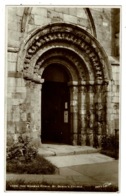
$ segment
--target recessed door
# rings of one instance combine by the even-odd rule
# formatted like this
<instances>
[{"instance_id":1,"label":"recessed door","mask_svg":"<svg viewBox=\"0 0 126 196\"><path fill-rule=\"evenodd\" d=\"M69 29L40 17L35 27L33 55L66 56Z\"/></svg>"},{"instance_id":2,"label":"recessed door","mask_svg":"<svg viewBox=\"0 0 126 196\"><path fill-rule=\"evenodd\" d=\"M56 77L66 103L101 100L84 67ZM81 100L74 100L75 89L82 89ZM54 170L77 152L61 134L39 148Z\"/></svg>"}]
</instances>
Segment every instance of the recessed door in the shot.
<instances>
[{"instance_id":1,"label":"recessed door","mask_svg":"<svg viewBox=\"0 0 126 196\"><path fill-rule=\"evenodd\" d=\"M59 82L48 82L48 81L43 84L42 93L42 138L42 143L63 143L68 144L70 143L70 139L69 114L69 89L67 85L67 83Z\"/></svg>"}]
</instances>

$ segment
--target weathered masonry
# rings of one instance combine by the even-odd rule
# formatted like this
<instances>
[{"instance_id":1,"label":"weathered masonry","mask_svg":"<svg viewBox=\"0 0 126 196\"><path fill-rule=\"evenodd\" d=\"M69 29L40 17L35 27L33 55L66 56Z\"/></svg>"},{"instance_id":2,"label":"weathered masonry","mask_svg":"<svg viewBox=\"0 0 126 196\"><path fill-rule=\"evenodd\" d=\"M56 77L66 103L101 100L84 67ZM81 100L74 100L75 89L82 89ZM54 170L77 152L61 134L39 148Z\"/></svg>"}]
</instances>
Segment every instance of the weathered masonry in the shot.
<instances>
[{"instance_id":1,"label":"weathered masonry","mask_svg":"<svg viewBox=\"0 0 126 196\"><path fill-rule=\"evenodd\" d=\"M8 59L7 67L8 71L7 88L7 132L8 144L17 139L19 135L32 137L35 143L39 145L42 143L62 143L74 145L82 145L101 146L101 136L113 133L118 130L119 114L119 8L101 8L93 9L78 7L79 8L47 7L7 7L8 17ZM112 20L116 19L116 23Z\"/></svg>"}]
</instances>

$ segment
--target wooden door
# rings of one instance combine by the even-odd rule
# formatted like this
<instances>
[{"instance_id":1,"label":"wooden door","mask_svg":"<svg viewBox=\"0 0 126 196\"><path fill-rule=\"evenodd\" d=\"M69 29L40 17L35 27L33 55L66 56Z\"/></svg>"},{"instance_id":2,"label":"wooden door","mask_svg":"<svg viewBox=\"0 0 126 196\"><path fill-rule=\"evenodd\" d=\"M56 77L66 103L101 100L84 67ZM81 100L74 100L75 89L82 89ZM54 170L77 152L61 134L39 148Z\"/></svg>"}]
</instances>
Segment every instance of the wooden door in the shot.
<instances>
[{"instance_id":1,"label":"wooden door","mask_svg":"<svg viewBox=\"0 0 126 196\"><path fill-rule=\"evenodd\" d=\"M70 141L70 136L69 117L69 90L67 84L68 83L58 82L46 82L43 84L42 93L42 142L45 143L63 143L68 144Z\"/></svg>"}]
</instances>

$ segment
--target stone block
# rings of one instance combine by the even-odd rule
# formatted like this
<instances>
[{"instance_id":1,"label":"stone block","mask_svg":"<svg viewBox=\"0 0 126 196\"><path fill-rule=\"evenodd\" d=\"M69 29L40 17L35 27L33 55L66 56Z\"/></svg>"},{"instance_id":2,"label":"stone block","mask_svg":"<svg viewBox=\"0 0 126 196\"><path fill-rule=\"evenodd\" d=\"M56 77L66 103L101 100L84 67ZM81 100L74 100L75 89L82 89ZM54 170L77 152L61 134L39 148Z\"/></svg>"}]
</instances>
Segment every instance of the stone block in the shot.
<instances>
[{"instance_id":1,"label":"stone block","mask_svg":"<svg viewBox=\"0 0 126 196\"><path fill-rule=\"evenodd\" d=\"M119 92L113 92L113 97L119 97Z\"/></svg>"},{"instance_id":2,"label":"stone block","mask_svg":"<svg viewBox=\"0 0 126 196\"><path fill-rule=\"evenodd\" d=\"M112 95L113 97L113 92L109 91L111 92L109 92L106 94L108 98L109 96L111 98Z\"/></svg>"},{"instance_id":3,"label":"stone block","mask_svg":"<svg viewBox=\"0 0 126 196\"><path fill-rule=\"evenodd\" d=\"M12 98L17 99L21 99L22 97L22 93L12 93Z\"/></svg>"},{"instance_id":4,"label":"stone block","mask_svg":"<svg viewBox=\"0 0 126 196\"><path fill-rule=\"evenodd\" d=\"M37 139L38 137L38 132L36 131L37 132L32 132L31 135L34 139Z\"/></svg>"},{"instance_id":5,"label":"stone block","mask_svg":"<svg viewBox=\"0 0 126 196\"><path fill-rule=\"evenodd\" d=\"M56 8L51 6L47 8L47 12L49 10L53 10L54 12L55 9Z\"/></svg>"},{"instance_id":6,"label":"stone block","mask_svg":"<svg viewBox=\"0 0 126 196\"><path fill-rule=\"evenodd\" d=\"M26 93L27 89L26 91L26 87L16 87L16 92L19 92Z\"/></svg>"},{"instance_id":7,"label":"stone block","mask_svg":"<svg viewBox=\"0 0 126 196\"><path fill-rule=\"evenodd\" d=\"M7 92L12 93L16 92L15 91L15 86L8 86L7 88Z\"/></svg>"},{"instance_id":8,"label":"stone block","mask_svg":"<svg viewBox=\"0 0 126 196\"><path fill-rule=\"evenodd\" d=\"M42 21L42 25L46 25L51 23L51 19L50 18L46 18Z\"/></svg>"},{"instance_id":9,"label":"stone block","mask_svg":"<svg viewBox=\"0 0 126 196\"><path fill-rule=\"evenodd\" d=\"M17 22L21 23L22 19L22 17L21 16L17 16L16 13L11 13L10 15L9 13L8 20L9 21L13 22Z\"/></svg>"},{"instance_id":10,"label":"stone block","mask_svg":"<svg viewBox=\"0 0 126 196\"><path fill-rule=\"evenodd\" d=\"M17 106L22 103L22 99L14 99L13 97L12 102L12 104L15 106Z\"/></svg>"},{"instance_id":11,"label":"stone block","mask_svg":"<svg viewBox=\"0 0 126 196\"><path fill-rule=\"evenodd\" d=\"M33 146L37 147L37 148L41 146L41 143L40 136L39 136L35 138L34 139L34 135L31 134L32 139L33 138L32 142Z\"/></svg>"},{"instance_id":12,"label":"stone block","mask_svg":"<svg viewBox=\"0 0 126 196\"><path fill-rule=\"evenodd\" d=\"M110 40L111 36L111 35L109 31L107 33L105 30L103 31L101 26L97 27L97 37L99 41L100 42L101 42L103 47L105 48L108 55L109 57L111 54L111 38Z\"/></svg>"},{"instance_id":13,"label":"stone block","mask_svg":"<svg viewBox=\"0 0 126 196\"><path fill-rule=\"evenodd\" d=\"M102 99L102 93L97 93L99 94L95 95L94 101L96 102L94 103L101 103ZM90 100L89 101L90 103Z\"/></svg>"},{"instance_id":14,"label":"stone block","mask_svg":"<svg viewBox=\"0 0 126 196\"><path fill-rule=\"evenodd\" d=\"M113 115L111 111L110 117L111 118L107 120L109 121L113 121L115 118L114 113Z\"/></svg>"},{"instance_id":15,"label":"stone block","mask_svg":"<svg viewBox=\"0 0 126 196\"><path fill-rule=\"evenodd\" d=\"M78 112L78 108L76 107L71 107L70 110L71 113L77 113Z\"/></svg>"},{"instance_id":16,"label":"stone block","mask_svg":"<svg viewBox=\"0 0 126 196\"><path fill-rule=\"evenodd\" d=\"M119 86L120 85L120 81L119 80L115 80L114 83L114 84Z\"/></svg>"},{"instance_id":17,"label":"stone block","mask_svg":"<svg viewBox=\"0 0 126 196\"><path fill-rule=\"evenodd\" d=\"M8 21L8 30L16 31L20 32L21 30L21 23L20 22Z\"/></svg>"},{"instance_id":18,"label":"stone block","mask_svg":"<svg viewBox=\"0 0 126 196\"><path fill-rule=\"evenodd\" d=\"M29 17L29 22L28 23L32 25L36 24L34 22L34 15L32 13Z\"/></svg>"},{"instance_id":19,"label":"stone block","mask_svg":"<svg viewBox=\"0 0 126 196\"><path fill-rule=\"evenodd\" d=\"M107 114L112 114L113 109L111 108L107 108Z\"/></svg>"},{"instance_id":20,"label":"stone block","mask_svg":"<svg viewBox=\"0 0 126 196\"><path fill-rule=\"evenodd\" d=\"M61 18L55 17L51 19L51 23L62 22L63 22L63 18Z\"/></svg>"},{"instance_id":21,"label":"stone block","mask_svg":"<svg viewBox=\"0 0 126 196\"><path fill-rule=\"evenodd\" d=\"M86 114L86 110L84 109L79 109L78 113L82 115Z\"/></svg>"},{"instance_id":22,"label":"stone block","mask_svg":"<svg viewBox=\"0 0 126 196\"><path fill-rule=\"evenodd\" d=\"M7 146L9 146L13 145L14 141L13 138L13 134L8 133L7 136Z\"/></svg>"},{"instance_id":23,"label":"stone block","mask_svg":"<svg viewBox=\"0 0 126 196\"><path fill-rule=\"evenodd\" d=\"M15 124L13 122L9 121L7 123L7 133L10 134L14 134L15 132Z\"/></svg>"},{"instance_id":24,"label":"stone block","mask_svg":"<svg viewBox=\"0 0 126 196\"><path fill-rule=\"evenodd\" d=\"M119 103L112 103L112 108L116 110L119 110Z\"/></svg>"},{"instance_id":25,"label":"stone block","mask_svg":"<svg viewBox=\"0 0 126 196\"><path fill-rule=\"evenodd\" d=\"M21 87L26 88L25 85L25 79L24 79L20 77L16 77L15 75L16 81L16 87L17 85L16 90L19 86L19 89Z\"/></svg>"},{"instance_id":26,"label":"stone block","mask_svg":"<svg viewBox=\"0 0 126 196\"><path fill-rule=\"evenodd\" d=\"M17 7L10 7L7 9L8 13L8 21L19 22L21 22L22 18L22 15L21 17L19 13L17 16Z\"/></svg>"},{"instance_id":27,"label":"stone block","mask_svg":"<svg viewBox=\"0 0 126 196\"><path fill-rule=\"evenodd\" d=\"M101 147L102 136L100 135L97 136L98 140L98 147Z\"/></svg>"},{"instance_id":28,"label":"stone block","mask_svg":"<svg viewBox=\"0 0 126 196\"><path fill-rule=\"evenodd\" d=\"M20 78L16 78L16 85L17 87L21 87L22 85L22 80L24 79Z\"/></svg>"},{"instance_id":29,"label":"stone block","mask_svg":"<svg viewBox=\"0 0 126 196\"><path fill-rule=\"evenodd\" d=\"M114 121L115 119L115 123L118 118L119 120L119 114L112 114L113 118Z\"/></svg>"},{"instance_id":30,"label":"stone block","mask_svg":"<svg viewBox=\"0 0 126 196\"><path fill-rule=\"evenodd\" d=\"M18 141L20 134L21 133L15 133L13 136L13 138L14 142L18 142Z\"/></svg>"},{"instance_id":31,"label":"stone block","mask_svg":"<svg viewBox=\"0 0 126 196\"><path fill-rule=\"evenodd\" d=\"M12 30L8 30L8 36L9 34L8 38L8 42L9 40L20 41L21 36L22 38L22 33L17 31Z\"/></svg>"},{"instance_id":32,"label":"stone block","mask_svg":"<svg viewBox=\"0 0 126 196\"><path fill-rule=\"evenodd\" d=\"M72 143L73 145L77 145L77 142L78 138L77 134L73 134Z\"/></svg>"},{"instance_id":33,"label":"stone block","mask_svg":"<svg viewBox=\"0 0 126 196\"><path fill-rule=\"evenodd\" d=\"M47 15L47 8L38 7L37 5L37 7L33 7L31 13L32 14L36 15L40 15L41 16L41 20L44 16L46 19Z\"/></svg>"},{"instance_id":34,"label":"stone block","mask_svg":"<svg viewBox=\"0 0 126 196\"><path fill-rule=\"evenodd\" d=\"M16 79L14 78L10 78L9 76L7 83L9 87L16 86Z\"/></svg>"},{"instance_id":35,"label":"stone block","mask_svg":"<svg viewBox=\"0 0 126 196\"><path fill-rule=\"evenodd\" d=\"M119 116L116 120L115 118L115 129L119 130Z\"/></svg>"},{"instance_id":36,"label":"stone block","mask_svg":"<svg viewBox=\"0 0 126 196\"><path fill-rule=\"evenodd\" d=\"M115 96L117 97L112 97L112 102L115 103L119 103L119 96Z\"/></svg>"},{"instance_id":37,"label":"stone block","mask_svg":"<svg viewBox=\"0 0 126 196\"><path fill-rule=\"evenodd\" d=\"M120 74L117 72L113 74L113 80L119 80L120 78Z\"/></svg>"},{"instance_id":38,"label":"stone block","mask_svg":"<svg viewBox=\"0 0 126 196\"><path fill-rule=\"evenodd\" d=\"M12 106L12 98L7 98L7 107L10 106Z\"/></svg>"},{"instance_id":39,"label":"stone block","mask_svg":"<svg viewBox=\"0 0 126 196\"><path fill-rule=\"evenodd\" d=\"M77 8L77 17L83 18L84 20L84 18L87 19L87 16L84 9L82 8Z\"/></svg>"},{"instance_id":40,"label":"stone block","mask_svg":"<svg viewBox=\"0 0 126 196\"><path fill-rule=\"evenodd\" d=\"M12 114L9 112L11 111L7 112L7 121L12 121Z\"/></svg>"},{"instance_id":41,"label":"stone block","mask_svg":"<svg viewBox=\"0 0 126 196\"><path fill-rule=\"evenodd\" d=\"M77 17L65 14L63 14L64 23L65 22L76 23L77 25Z\"/></svg>"},{"instance_id":42,"label":"stone block","mask_svg":"<svg viewBox=\"0 0 126 196\"><path fill-rule=\"evenodd\" d=\"M108 85L106 89L105 88L105 92L111 92L112 88L111 85Z\"/></svg>"},{"instance_id":43,"label":"stone block","mask_svg":"<svg viewBox=\"0 0 126 196\"><path fill-rule=\"evenodd\" d=\"M16 70L16 62L8 62L7 65L7 69L8 71L12 71L15 72Z\"/></svg>"},{"instance_id":44,"label":"stone block","mask_svg":"<svg viewBox=\"0 0 126 196\"><path fill-rule=\"evenodd\" d=\"M12 93L10 92L7 93L7 98L12 98Z\"/></svg>"},{"instance_id":45,"label":"stone block","mask_svg":"<svg viewBox=\"0 0 126 196\"><path fill-rule=\"evenodd\" d=\"M112 65L111 68L112 66L112 73L119 73L120 71L120 66L116 66Z\"/></svg>"},{"instance_id":46,"label":"stone block","mask_svg":"<svg viewBox=\"0 0 126 196\"><path fill-rule=\"evenodd\" d=\"M86 146L86 135L85 134L81 134L81 144L82 146Z\"/></svg>"},{"instance_id":47,"label":"stone block","mask_svg":"<svg viewBox=\"0 0 126 196\"><path fill-rule=\"evenodd\" d=\"M39 27L37 25L29 24L28 24L27 28L27 32L29 32L34 30Z\"/></svg>"},{"instance_id":48,"label":"stone block","mask_svg":"<svg viewBox=\"0 0 126 196\"><path fill-rule=\"evenodd\" d=\"M113 85L112 88L112 92L114 92L112 93L117 92L117 85Z\"/></svg>"},{"instance_id":49,"label":"stone block","mask_svg":"<svg viewBox=\"0 0 126 196\"><path fill-rule=\"evenodd\" d=\"M103 12L105 10L102 8L97 8L93 7L92 9L91 7L92 12L98 13L96 12L100 13L98 12ZM108 8L107 7L107 9L108 9Z\"/></svg>"},{"instance_id":50,"label":"stone block","mask_svg":"<svg viewBox=\"0 0 126 196\"><path fill-rule=\"evenodd\" d=\"M73 7L72 7L70 8L69 9L69 14L73 16L77 16L77 8ZM66 12L66 14L67 14L67 13Z\"/></svg>"},{"instance_id":51,"label":"stone block","mask_svg":"<svg viewBox=\"0 0 126 196\"><path fill-rule=\"evenodd\" d=\"M108 57L111 64L112 70L113 73L114 69L114 68L118 67L117 68L119 67L120 68L119 64L119 60L115 57L114 56L110 56ZM112 48L113 50L115 46L113 46ZM115 70L115 72L116 72L116 71ZM118 71L117 70L117 72L118 72Z\"/></svg>"},{"instance_id":52,"label":"stone block","mask_svg":"<svg viewBox=\"0 0 126 196\"><path fill-rule=\"evenodd\" d=\"M13 121L14 122L19 122L20 120L20 112L18 104L13 111L12 115Z\"/></svg>"},{"instance_id":53,"label":"stone block","mask_svg":"<svg viewBox=\"0 0 126 196\"><path fill-rule=\"evenodd\" d=\"M116 85L116 92L120 92L120 86L118 85Z\"/></svg>"},{"instance_id":54,"label":"stone block","mask_svg":"<svg viewBox=\"0 0 126 196\"><path fill-rule=\"evenodd\" d=\"M34 24L37 25L45 25L49 23L51 23L51 19L49 18L43 18L39 15L35 15L34 18Z\"/></svg>"},{"instance_id":55,"label":"stone block","mask_svg":"<svg viewBox=\"0 0 126 196\"><path fill-rule=\"evenodd\" d=\"M90 26L87 19L79 18L77 18L77 24L83 26L87 28L90 28Z\"/></svg>"},{"instance_id":56,"label":"stone block","mask_svg":"<svg viewBox=\"0 0 126 196\"><path fill-rule=\"evenodd\" d=\"M17 62L17 53L14 53L8 52L8 61L11 62Z\"/></svg>"},{"instance_id":57,"label":"stone block","mask_svg":"<svg viewBox=\"0 0 126 196\"><path fill-rule=\"evenodd\" d=\"M94 141L93 134L90 134L89 136L90 146L93 146Z\"/></svg>"},{"instance_id":58,"label":"stone block","mask_svg":"<svg viewBox=\"0 0 126 196\"><path fill-rule=\"evenodd\" d=\"M31 140L31 134L29 133L24 133L23 132L22 137L25 141L26 138L30 138Z\"/></svg>"},{"instance_id":59,"label":"stone block","mask_svg":"<svg viewBox=\"0 0 126 196\"><path fill-rule=\"evenodd\" d=\"M112 113L114 114L118 114L119 116L119 110L114 108Z\"/></svg>"},{"instance_id":60,"label":"stone block","mask_svg":"<svg viewBox=\"0 0 126 196\"><path fill-rule=\"evenodd\" d=\"M22 100L25 100L27 96L25 92L24 92L20 94L22 95L21 96Z\"/></svg>"},{"instance_id":61,"label":"stone block","mask_svg":"<svg viewBox=\"0 0 126 196\"><path fill-rule=\"evenodd\" d=\"M113 72L112 75L114 82L116 79L116 72Z\"/></svg>"},{"instance_id":62,"label":"stone block","mask_svg":"<svg viewBox=\"0 0 126 196\"><path fill-rule=\"evenodd\" d=\"M12 6L13 7L7 7L8 14L14 13L15 14L16 14L17 8Z\"/></svg>"},{"instance_id":63,"label":"stone block","mask_svg":"<svg viewBox=\"0 0 126 196\"><path fill-rule=\"evenodd\" d=\"M102 24L104 27L108 27L109 25L108 21L103 21Z\"/></svg>"},{"instance_id":64,"label":"stone block","mask_svg":"<svg viewBox=\"0 0 126 196\"><path fill-rule=\"evenodd\" d=\"M8 42L8 47L17 48L21 47L20 46L20 41L13 40L9 39Z\"/></svg>"},{"instance_id":65,"label":"stone block","mask_svg":"<svg viewBox=\"0 0 126 196\"><path fill-rule=\"evenodd\" d=\"M21 134L22 132L22 122L18 121L19 122L15 122L15 133L17 134ZM24 125L24 122L23 123Z\"/></svg>"},{"instance_id":66,"label":"stone block","mask_svg":"<svg viewBox=\"0 0 126 196\"><path fill-rule=\"evenodd\" d=\"M16 72L12 71L8 71L8 77L12 78L10 77L15 78L21 78L22 77L22 73L20 72L14 71Z\"/></svg>"},{"instance_id":67,"label":"stone block","mask_svg":"<svg viewBox=\"0 0 126 196\"><path fill-rule=\"evenodd\" d=\"M19 16L23 17L21 16L23 16L25 7L17 7L16 11L16 15Z\"/></svg>"},{"instance_id":68,"label":"stone block","mask_svg":"<svg viewBox=\"0 0 126 196\"><path fill-rule=\"evenodd\" d=\"M26 121L27 120L27 116L26 112L22 112L24 113L21 113L21 119L22 121Z\"/></svg>"},{"instance_id":69,"label":"stone block","mask_svg":"<svg viewBox=\"0 0 126 196\"><path fill-rule=\"evenodd\" d=\"M61 7L55 7L54 9L55 11L60 13L69 14L69 8Z\"/></svg>"},{"instance_id":70,"label":"stone block","mask_svg":"<svg viewBox=\"0 0 126 196\"><path fill-rule=\"evenodd\" d=\"M63 19L63 14L55 11L49 10L48 9L47 16L48 18L53 19L57 19L55 18L59 19L57 18L62 19Z\"/></svg>"}]
</instances>

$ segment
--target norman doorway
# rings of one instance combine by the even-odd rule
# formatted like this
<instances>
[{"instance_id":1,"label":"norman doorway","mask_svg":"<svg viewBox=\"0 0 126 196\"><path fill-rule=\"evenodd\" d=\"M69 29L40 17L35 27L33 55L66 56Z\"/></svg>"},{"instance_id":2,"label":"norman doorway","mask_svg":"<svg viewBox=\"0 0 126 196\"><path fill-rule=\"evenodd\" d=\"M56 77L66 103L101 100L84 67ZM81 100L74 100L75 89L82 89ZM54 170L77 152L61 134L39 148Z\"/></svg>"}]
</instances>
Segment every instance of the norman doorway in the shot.
<instances>
[{"instance_id":1,"label":"norman doorway","mask_svg":"<svg viewBox=\"0 0 126 196\"><path fill-rule=\"evenodd\" d=\"M68 83L69 79L68 73L66 71L61 65L55 64L53 64L48 66L45 70L43 74L43 79L44 77L45 81L42 88L42 116L42 130L41 139L42 143L56 143L69 144L70 142L70 127L69 110L70 106L69 105L70 99Z\"/></svg>"}]
</instances>

